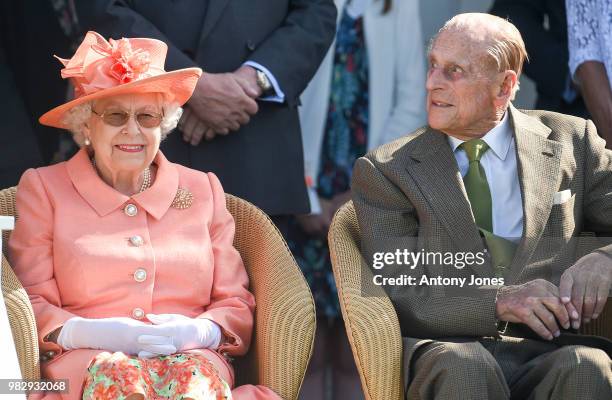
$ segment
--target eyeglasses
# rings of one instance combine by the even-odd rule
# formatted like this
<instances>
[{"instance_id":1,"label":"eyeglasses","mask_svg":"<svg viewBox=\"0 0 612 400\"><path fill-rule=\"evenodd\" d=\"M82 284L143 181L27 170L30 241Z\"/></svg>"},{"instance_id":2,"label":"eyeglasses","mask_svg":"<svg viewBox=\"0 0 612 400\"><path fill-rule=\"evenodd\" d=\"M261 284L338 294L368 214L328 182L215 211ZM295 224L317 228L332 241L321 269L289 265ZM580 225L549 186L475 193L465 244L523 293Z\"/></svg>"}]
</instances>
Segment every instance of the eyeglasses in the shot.
<instances>
[{"instance_id":1,"label":"eyeglasses","mask_svg":"<svg viewBox=\"0 0 612 400\"><path fill-rule=\"evenodd\" d=\"M116 127L120 127L126 125L129 119L132 114L126 111L120 110L107 110L100 114L92 109L93 113L98 116L108 125ZM154 128L160 126L164 116L165 115L147 111L134 113L137 124L143 128Z\"/></svg>"}]
</instances>

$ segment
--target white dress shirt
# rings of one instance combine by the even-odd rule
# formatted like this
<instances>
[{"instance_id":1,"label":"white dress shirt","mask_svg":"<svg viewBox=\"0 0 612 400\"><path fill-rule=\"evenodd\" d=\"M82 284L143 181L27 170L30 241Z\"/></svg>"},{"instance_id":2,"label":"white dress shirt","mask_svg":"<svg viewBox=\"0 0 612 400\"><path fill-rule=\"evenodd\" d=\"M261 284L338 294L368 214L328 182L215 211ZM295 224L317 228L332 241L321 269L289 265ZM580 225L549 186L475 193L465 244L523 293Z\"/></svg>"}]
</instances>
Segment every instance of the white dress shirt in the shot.
<instances>
[{"instance_id":1,"label":"white dress shirt","mask_svg":"<svg viewBox=\"0 0 612 400\"><path fill-rule=\"evenodd\" d=\"M523 230L523 212L521 192L518 176L516 152L514 136L507 111L501 122L482 138L489 147L482 157L480 161L486 175L492 198L492 218L494 234L515 242L520 240ZM464 141L448 136L449 143L454 153L461 175L465 176L469 167L469 161L464 150L458 148Z\"/></svg>"}]
</instances>

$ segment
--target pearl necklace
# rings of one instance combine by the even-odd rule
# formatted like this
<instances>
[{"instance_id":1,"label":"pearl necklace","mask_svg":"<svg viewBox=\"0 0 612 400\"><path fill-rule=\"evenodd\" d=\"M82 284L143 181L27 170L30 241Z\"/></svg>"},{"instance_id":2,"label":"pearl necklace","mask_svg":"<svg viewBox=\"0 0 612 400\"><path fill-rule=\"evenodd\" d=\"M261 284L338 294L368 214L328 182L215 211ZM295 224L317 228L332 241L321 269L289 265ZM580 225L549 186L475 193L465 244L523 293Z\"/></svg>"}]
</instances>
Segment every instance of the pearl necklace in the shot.
<instances>
[{"instance_id":1,"label":"pearl necklace","mask_svg":"<svg viewBox=\"0 0 612 400\"><path fill-rule=\"evenodd\" d=\"M148 189L151 185L151 171L150 167L147 167L144 171L144 175L142 184L139 190L139 193L141 193ZM93 157L91 160L92 165L96 171L100 175L97 168L95 159Z\"/></svg>"}]
</instances>

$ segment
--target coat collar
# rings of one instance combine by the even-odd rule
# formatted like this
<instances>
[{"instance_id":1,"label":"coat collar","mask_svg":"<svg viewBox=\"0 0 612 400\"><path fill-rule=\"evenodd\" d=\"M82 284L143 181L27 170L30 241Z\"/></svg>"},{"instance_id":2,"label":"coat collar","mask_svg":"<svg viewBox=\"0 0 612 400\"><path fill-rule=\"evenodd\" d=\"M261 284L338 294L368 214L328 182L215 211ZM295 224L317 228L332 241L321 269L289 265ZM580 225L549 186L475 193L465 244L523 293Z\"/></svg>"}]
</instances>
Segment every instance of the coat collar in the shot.
<instances>
[{"instance_id":1,"label":"coat collar","mask_svg":"<svg viewBox=\"0 0 612 400\"><path fill-rule=\"evenodd\" d=\"M78 153L67 162L66 166L68 174L76 190L91 207L102 217L107 215L119 208L129 201L133 201L158 220L162 218L172 203L176 195L179 182L179 174L176 165L168 161L159 150L154 160L158 168L154 183L149 189L131 196L124 195L105 183L98 175L91 163L89 156L85 149L81 149Z\"/></svg>"}]
</instances>

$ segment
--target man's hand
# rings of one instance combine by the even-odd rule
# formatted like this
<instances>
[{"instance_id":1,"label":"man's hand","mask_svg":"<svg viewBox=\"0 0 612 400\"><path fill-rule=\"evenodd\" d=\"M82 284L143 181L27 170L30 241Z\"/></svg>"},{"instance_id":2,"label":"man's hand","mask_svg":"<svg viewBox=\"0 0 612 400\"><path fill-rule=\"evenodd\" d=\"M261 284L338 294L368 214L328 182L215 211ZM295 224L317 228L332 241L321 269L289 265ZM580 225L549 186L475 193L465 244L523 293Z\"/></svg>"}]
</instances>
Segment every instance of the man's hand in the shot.
<instances>
[{"instance_id":1,"label":"man's hand","mask_svg":"<svg viewBox=\"0 0 612 400\"><path fill-rule=\"evenodd\" d=\"M227 134L231 131L239 130L240 126L249 122L250 116L256 114L258 110L258 104L245 91L240 84L236 75L232 73L224 73L218 74L204 73L198 81L193 95L187 104L204 125L210 128L217 134Z\"/></svg>"},{"instance_id":2,"label":"man's hand","mask_svg":"<svg viewBox=\"0 0 612 400\"><path fill-rule=\"evenodd\" d=\"M570 325L568 313L559 296L559 289L550 282L543 279L537 279L521 285L505 286L499 289L496 304L496 315L499 320L525 324L544 339L551 340L560 334L557 320L566 330Z\"/></svg>"},{"instance_id":3,"label":"man's hand","mask_svg":"<svg viewBox=\"0 0 612 400\"><path fill-rule=\"evenodd\" d=\"M596 252L587 255L578 260L574 265L566 270L562 275L560 281L559 290L561 299L564 304L577 312L576 319L572 321L573 328L578 329L582 320L585 323L589 323L591 319L596 319L601 313L607 301L612 283L612 258L606 255Z\"/></svg>"},{"instance_id":4,"label":"man's hand","mask_svg":"<svg viewBox=\"0 0 612 400\"><path fill-rule=\"evenodd\" d=\"M257 83L257 76L256 69L252 67L246 65L241 67L237 70L234 73L238 82L247 95L254 99L258 98L263 94L263 90L259 86Z\"/></svg>"},{"instance_id":5,"label":"man's hand","mask_svg":"<svg viewBox=\"0 0 612 400\"><path fill-rule=\"evenodd\" d=\"M191 145L196 146L201 142L202 138L206 138L206 140L211 140L215 135L214 131L203 123L197 115L193 112L189 106L185 106L184 110L178 125L183 135L183 140Z\"/></svg>"}]
</instances>

